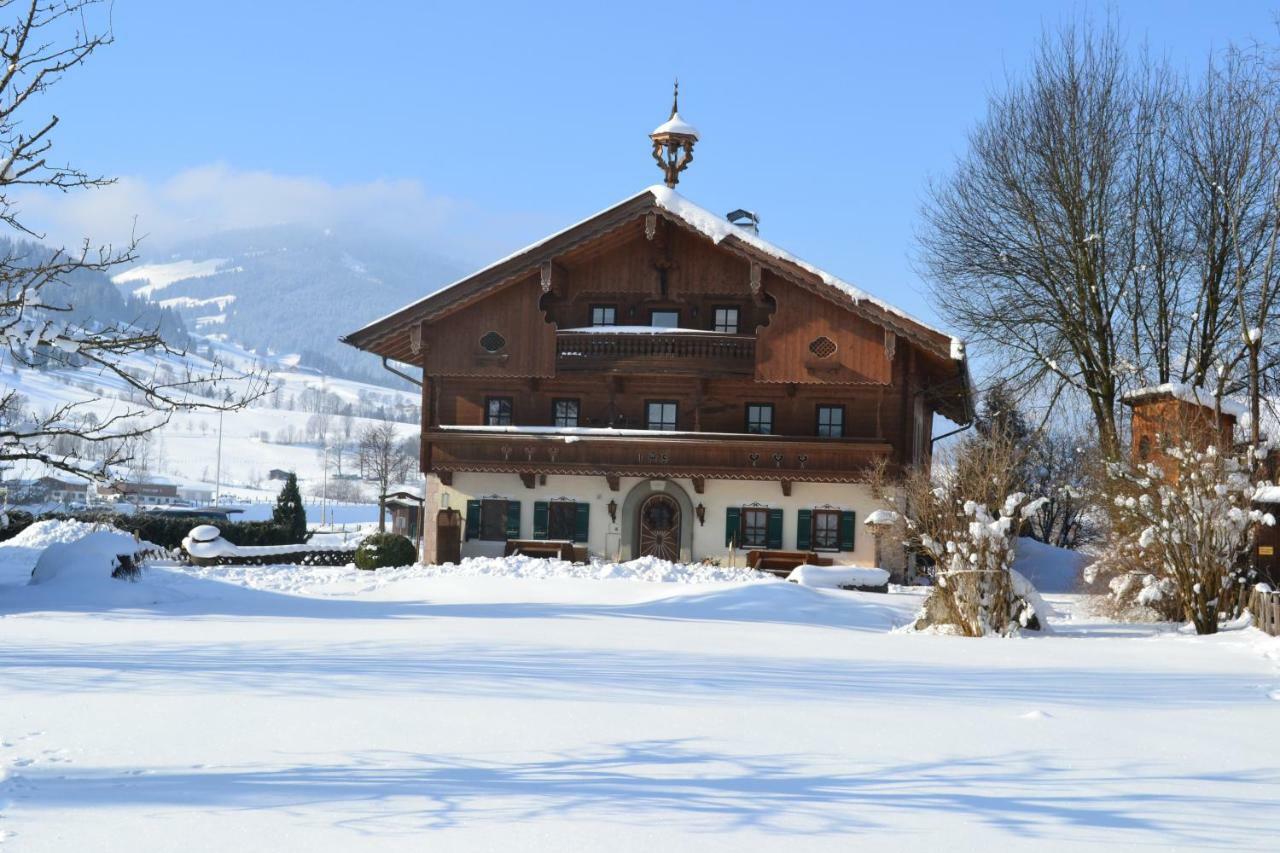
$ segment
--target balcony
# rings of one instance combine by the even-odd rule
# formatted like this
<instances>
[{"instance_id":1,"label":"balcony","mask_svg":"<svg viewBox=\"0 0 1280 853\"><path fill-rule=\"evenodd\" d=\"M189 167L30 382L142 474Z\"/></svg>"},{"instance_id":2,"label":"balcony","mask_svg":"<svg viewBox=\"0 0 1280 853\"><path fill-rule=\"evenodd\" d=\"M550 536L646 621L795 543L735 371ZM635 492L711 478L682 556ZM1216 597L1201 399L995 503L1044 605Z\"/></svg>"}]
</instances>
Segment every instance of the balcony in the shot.
<instances>
[{"instance_id":1,"label":"balcony","mask_svg":"<svg viewBox=\"0 0 1280 853\"><path fill-rule=\"evenodd\" d=\"M755 370L755 338L751 336L691 330L657 329L649 327L602 327L589 330L571 329L557 332L557 371L604 373L652 373L689 375L752 376Z\"/></svg>"},{"instance_id":2,"label":"balcony","mask_svg":"<svg viewBox=\"0 0 1280 853\"><path fill-rule=\"evenodd\" d=\"M447 475L456 472L514 472L530 478L538 474L572 474L621 477L780 480L788 491L790 482L857 482L865 476L867 467L893 452L887 441L857 439L834 439L767 435L591 428L444 426L423 434L423 470Z\"/></svg>"}]
</instances>

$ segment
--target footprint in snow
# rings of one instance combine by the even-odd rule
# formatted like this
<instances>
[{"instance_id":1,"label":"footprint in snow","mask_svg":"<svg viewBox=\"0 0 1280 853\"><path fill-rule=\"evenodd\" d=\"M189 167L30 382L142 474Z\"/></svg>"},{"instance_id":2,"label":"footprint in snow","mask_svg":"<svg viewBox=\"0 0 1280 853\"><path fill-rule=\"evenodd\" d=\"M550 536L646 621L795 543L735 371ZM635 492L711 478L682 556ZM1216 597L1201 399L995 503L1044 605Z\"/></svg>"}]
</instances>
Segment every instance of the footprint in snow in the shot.
<instances>
[{"instance_id":1,"label":"footprint in snow","mask_svg":"<svg viewBox=\"0 0 1280 853\"><path fill-rule=\"evenodd\" d=\"M1040 720L1052 718L1052 715L1042 710L1036 709L1021 715L1019 718L1031 720Z\"/></svg>"}]
</instances>

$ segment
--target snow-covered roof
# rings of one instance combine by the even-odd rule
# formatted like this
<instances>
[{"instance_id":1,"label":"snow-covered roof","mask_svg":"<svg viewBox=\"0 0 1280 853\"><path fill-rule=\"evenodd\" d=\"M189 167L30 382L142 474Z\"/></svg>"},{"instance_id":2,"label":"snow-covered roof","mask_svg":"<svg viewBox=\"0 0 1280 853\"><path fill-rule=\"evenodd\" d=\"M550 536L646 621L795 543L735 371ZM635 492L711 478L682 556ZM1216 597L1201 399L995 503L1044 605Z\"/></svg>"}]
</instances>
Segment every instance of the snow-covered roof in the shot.
<instances>
[{"instance_id":1,"label":"snow-covered roof","mask_svg":"<svg viewBox=\"0 0 1280 853\"><path fill-rule=\"evenodd\" d=\"M696 204L665 185L651 185L632 196L510 254L472 274L441 288L417 302L382 317L344 338L350 344L363 346L358 339L366 333L376 333L377 327L394 320L402 314L449 298L455 290L551 243L598 219L606 216L621 208L640 202L648 195L657 208L718 244L731 238L773 259L795 266L820 279L824 284L858 304L873 306L883 312L950 341L949 354L954 361L965 361L965 351L963 341L837 277L801 259L755 234Z\"/></svg>"},{"instance_id":2,"label":"snow-covered roof","mask_svg":"<svg viewBox=\"0 0 1280 853\"><path fill-rule=\"evenodd\" d=\"M1171 382L1158 385L1148 386L1130 391L1123 395L1123 401L1131 403L1155 397L1168 396L1178 400L1212 409L1220 410L1224 414L1238 418L1247 414L1248 410L1247 406L1230 398L1217 399L1211 391L1184 383Z\"/></svg>"},{"instance_id":3,"label":"snow-covered roof","mask_svg":"<svg viewBox=\"0 0 1280 853\"><path fill-rule=\"evenodd\" d=\"M801 259L745 228L739 226L689 200L665 185L653 185L646 190L653 195L657 205L718 244L730 236L774 258L795 265L820 278L827 285L840 291L857 303L865 302L935 333L951 338L952 359L963 359L963 342L851 284Z\"/></svg>"},{"instance_id":4,"label":"snow-covered roof","mask_svg":"<svg viewBox=\"0 0 1280 853\"><path fill-rule=\"evenodd\" d=\"M658 127L652 132L651 136L656 136L662 134L678 134L692 136L695 140L699 138L697 129L683 120L676 111L668 120Z\"/></svg>"}]
</instances>

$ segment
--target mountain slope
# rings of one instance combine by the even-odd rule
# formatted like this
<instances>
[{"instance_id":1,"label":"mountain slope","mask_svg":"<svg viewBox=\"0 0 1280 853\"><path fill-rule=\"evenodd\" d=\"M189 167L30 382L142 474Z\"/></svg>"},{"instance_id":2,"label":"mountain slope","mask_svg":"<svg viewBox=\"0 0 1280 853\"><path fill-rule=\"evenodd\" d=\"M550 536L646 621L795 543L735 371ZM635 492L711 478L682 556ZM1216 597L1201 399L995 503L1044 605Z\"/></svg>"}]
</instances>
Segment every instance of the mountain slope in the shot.
<instances>
[{"instance_id":1,"label":"mountain slope","mask_svg":"<svg viewBox=\"0 0 1280 853\"><path fill-rule=\"evenodd\" d=\"M112 277L124 292L149 299L179 313L194 330L240 344L259 353L298 354L301 364L331 374L391 385L396 381L372 358L337 342L339 337L458 278L465 271L463 266L409 244L351 229L335 230L292 225L226 231L195 241L186 242L145 258L143 263Z\"/></svg>"}]
</instances>

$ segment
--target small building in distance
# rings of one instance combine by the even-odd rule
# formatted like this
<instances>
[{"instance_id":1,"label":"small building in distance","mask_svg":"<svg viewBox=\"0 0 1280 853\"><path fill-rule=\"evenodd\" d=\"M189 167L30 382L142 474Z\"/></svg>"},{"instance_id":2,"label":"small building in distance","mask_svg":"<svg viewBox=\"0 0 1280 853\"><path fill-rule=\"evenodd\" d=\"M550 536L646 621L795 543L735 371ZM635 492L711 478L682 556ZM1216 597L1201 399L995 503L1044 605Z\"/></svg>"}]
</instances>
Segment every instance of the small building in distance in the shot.
<instances>
[{"instance_id":1,"label":"small building in distance","mask_svg":"<svg viewBox=\"0 0 1280 853\"><path fill-rule=\"evenodd\" d=\"M268 480L286 481L292 472L281 469L271 469L268 474Z\"/></svg>"},{"instance_id":2,"label":"small building in distance","mask_svg":"<svg viewBox=\"0 0 1280 853\"><path fill-rule=\"evenodd\" d=\"M1245 408L1232 399L1217 399L1208 390L1179 383L1166 383L1161 385L1145 387L1126 393L1122 401L1132 409L1131 440L1131 457L1136 462L1154 462L1164 472L1166 479L1173 479L1178 463L1168 455L1168 448L1190 444L1200 451L1214 444L1228 447L1233 444L1236 423L1245 413Z\"/></svg>"},{"instance_id":3,"label":"small building in distance","mask_svg":"<svg viewBox=\"0 0 1280 853\"><path fill-rule=\"evenodd\" d=\"M97 488L97 495L100 499L125 502L164 505L179 503L182 499L179 494L177 484L160 482L126 482L120 481Z\"/></svg>"}]
</instances>

